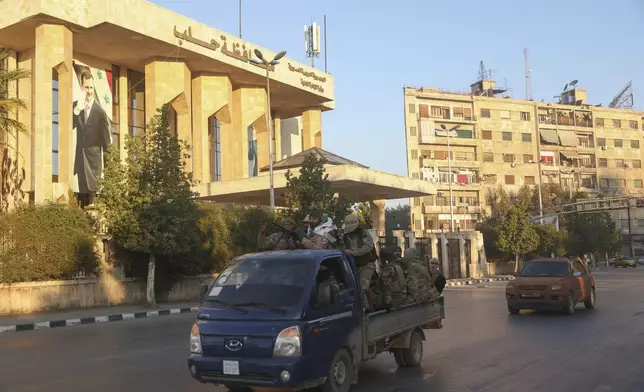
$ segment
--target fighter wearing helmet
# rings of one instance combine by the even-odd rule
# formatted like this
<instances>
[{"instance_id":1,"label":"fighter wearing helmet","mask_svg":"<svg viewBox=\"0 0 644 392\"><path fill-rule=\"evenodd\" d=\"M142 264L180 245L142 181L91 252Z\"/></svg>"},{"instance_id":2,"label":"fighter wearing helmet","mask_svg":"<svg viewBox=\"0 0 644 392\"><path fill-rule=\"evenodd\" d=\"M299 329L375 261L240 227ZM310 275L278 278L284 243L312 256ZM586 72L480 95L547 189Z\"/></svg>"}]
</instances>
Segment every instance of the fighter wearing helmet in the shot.
<instances>
[{"instance_id":1,"label":"fighter wearing helmet","mask_svg":"<svg viewBox=\"0 0 644 392\"><path fill-rule=\"evenodd\" d=\"M281 222L283 230L279 232L270 235L266 238L266 224L264 224L260 227L260 231L258 235L258 246L261 251L278 250L297 249L299 246L297 236L295 235L296 223L293 218L287 217Z\"/></svg>"},{"instance_id":2,"label":"fighter wearing helmet","mask_svg":"<svg viewBox=\"0 0 644 392\"><path fill-rule=\"evenodd\" d=\"M373 239L368 231L360 227L359 216L351 214L344 219L343 242L345 248L344 253L354 258L357 269L363 296L363 302L372 309L375 295L371 291L370 287L373 274L376 269L375 260L377 259L377 255ZM371 303L368 301L371 297Z\"/></svg>"}]
</instances>

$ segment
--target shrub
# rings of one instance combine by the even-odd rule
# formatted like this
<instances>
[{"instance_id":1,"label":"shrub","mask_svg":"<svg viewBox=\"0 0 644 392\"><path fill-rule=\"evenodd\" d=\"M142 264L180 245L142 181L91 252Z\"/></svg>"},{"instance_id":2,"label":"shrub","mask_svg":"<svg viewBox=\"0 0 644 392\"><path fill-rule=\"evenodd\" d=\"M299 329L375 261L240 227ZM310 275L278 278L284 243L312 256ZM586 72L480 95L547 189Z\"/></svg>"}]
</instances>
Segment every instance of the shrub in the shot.
<instances>
[{"instance_id":1,"label":"shrub","mask_svg":"<svg viewBox=\"0 0 644 392\"><path fill-rule=\"evenodd\" d=\"M40 205L21 207L14 211L0 216L0 282L7 283L64 279L72 277L77 271L82 269L87 273L95 273L98 261L95 249L94 231L86 214L77 206L50 203Z\"/></svg>"}]
</instances>

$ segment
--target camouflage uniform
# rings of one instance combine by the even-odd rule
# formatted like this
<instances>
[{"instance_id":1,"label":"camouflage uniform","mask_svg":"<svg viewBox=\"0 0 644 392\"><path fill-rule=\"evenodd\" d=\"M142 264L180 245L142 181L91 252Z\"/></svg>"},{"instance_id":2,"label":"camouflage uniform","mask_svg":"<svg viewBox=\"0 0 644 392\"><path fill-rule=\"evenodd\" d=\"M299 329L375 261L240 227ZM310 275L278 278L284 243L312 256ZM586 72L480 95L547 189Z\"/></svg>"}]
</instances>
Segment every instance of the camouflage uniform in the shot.
<instances>
[{"instance_id":1,"label":"camouflage uniform","mask_svg":"<svg viewBox=\"0 0 644 392\"><path fill-rule=\"evenodd\" d=\"M369 232L360 228L343 235L343 243L345 248L353 258L356 266L361 288L361 295L364 304L368 304L367 291L370 290L372 276L376 270L375 261L377 257L373 240Z\"/></svg>"},{"instance_id":2,"label":"camouflage uniform","mask_svg":"<svg viewBox=\"0 0 644 392\"><path fill-rule=\"evenodd\" d=\"M330 235L326 236L317 234L313 232L312 227L317 227L320 223L320 219L311 215L307 215L304 220L304 223L310 225L309 230L309 234L301 239L302 246L306 249L333 249L334 245L332 241L332 236Z\"/></svg>"},{"instance_id":3,"label":"camouflage uniform","mask_svg":"<svg viewBox=\"0 0 644 392\"><path fill-rule=\"evenodd\" d=\"M294 228L296 224L295 220L291 218L286 218L282 223L284 229L279 232L272 234L267 237L263 229L259 232L257 240L260 251L278 250L297 249L299 246L295 233L287 230L288 226Z\"/></svg>"},{"instance_id":4,"label":"camouflage uniform","mask_svg":"<svg viewBox=\"0 0 644 392\"><path fill-rule=\"evenodd\" d=\"M433 301L439 297L438 292L434 286L432 277L426 263L422 262L419 258L417 249L410 248L405 250L405 261L408 265L407 276L407 288L409 296L417 303L421 303Z\"/></svg>"},{"instance_id":5,"label":"camouflage uniform","mask_svg":"<svg viewBox=\"0 0 644 392\"><path fill-rule=\"evenodd\" d=\"M327 237L317 234L313 234L308 237L301 239L302 245L305 249L333 249L333 246L331 242Z\"/></svg>"},{"instance_id":6,"label":"camouflage uniform","mask_svg":"<svg viewBox=\"0 0 644 392\"><path fill-rule=\"evenodd\" d=\"M297 249L298 245L295 240L294 236L290 233L286 232L279 232L272 234L267 237L262 231L258 235L258 246L261 251L280 250Z\"/></svg>"},{"instance_id":7,"label":"camouflage uniform","mask_svg":"<svg viewBox=\"0 0 644 392\"><path fill-rule=\"evenodd\" d=\"M394 254L395 250L392 248L383 248L381 251L381 258L388 262L382 266L380 274L380 279L383 291L383 298L386 308L396 308L409 303L407 292L407 286L402 265L394 260L395 255Z\"/></svg>"}]
</instances>

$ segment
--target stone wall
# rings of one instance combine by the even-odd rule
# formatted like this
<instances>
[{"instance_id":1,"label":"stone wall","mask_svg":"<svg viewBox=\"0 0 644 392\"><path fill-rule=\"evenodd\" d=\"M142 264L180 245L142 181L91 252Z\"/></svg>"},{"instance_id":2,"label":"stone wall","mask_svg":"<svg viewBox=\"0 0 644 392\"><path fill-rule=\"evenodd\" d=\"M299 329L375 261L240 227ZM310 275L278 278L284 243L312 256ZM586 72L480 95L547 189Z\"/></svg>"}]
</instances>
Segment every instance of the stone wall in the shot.
<instances>
[{"instance_id":1,"label":"stone wall","mask_svg":"<svg viewBox=\"0 0 644 392\"><path fill-rule=\"evenodd\" d=\"M128 279L118 280L101 277L97 279L84 279L64 281L29 282L6 285L0 285L0 315L23 314L68 309L88 308L106 306L137 304L145 303L145 280ZM185 278L174 286L168 296L168 302L195 301L199 299L200 288L202 284L210 284L215 276L207 275L201 275L196 277Z\"/></svg>"}]
</instances>

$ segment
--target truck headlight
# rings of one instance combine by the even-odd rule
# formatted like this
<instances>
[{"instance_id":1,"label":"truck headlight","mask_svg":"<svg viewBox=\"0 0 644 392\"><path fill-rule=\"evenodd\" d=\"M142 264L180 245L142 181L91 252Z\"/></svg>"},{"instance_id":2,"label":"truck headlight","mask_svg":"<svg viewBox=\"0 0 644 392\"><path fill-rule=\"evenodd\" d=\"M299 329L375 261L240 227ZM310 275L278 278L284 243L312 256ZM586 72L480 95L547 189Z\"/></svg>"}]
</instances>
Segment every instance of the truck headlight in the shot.
<instances>
[{"instance_id":1,"label":"truck headlight","mask_svg":"<svg viewBox=\"0 0 644 392\"><path fill-rule=\"evenodd\" d=\"M203 353L200 333L197 323L194 323L191 330L190 335L190 352L194 354L201 354Z\"/></svg>"},{"instance_id":2,"label":"truck headlight","mask_svg":"<svg viewBox=\"0 0 644 392\"><path fill-rule=\"evenodd\" d=\"M557 285L552 285L551 288L552 291L558 291L563 289L563 286L560 284L555 284Z\"/></svg>"},{"instance_id":3,"label":"truck headlight","mask_svg":"<svg viewBox=\"0 0 644 392\"><path fill-rule=\"evenodd\" d=\"M294 357L301 356L301 335L299 327L295 326L292 326L281 331L278 335L275 342L273 353L274 357Z\"/></svg>"}]
</instances>

